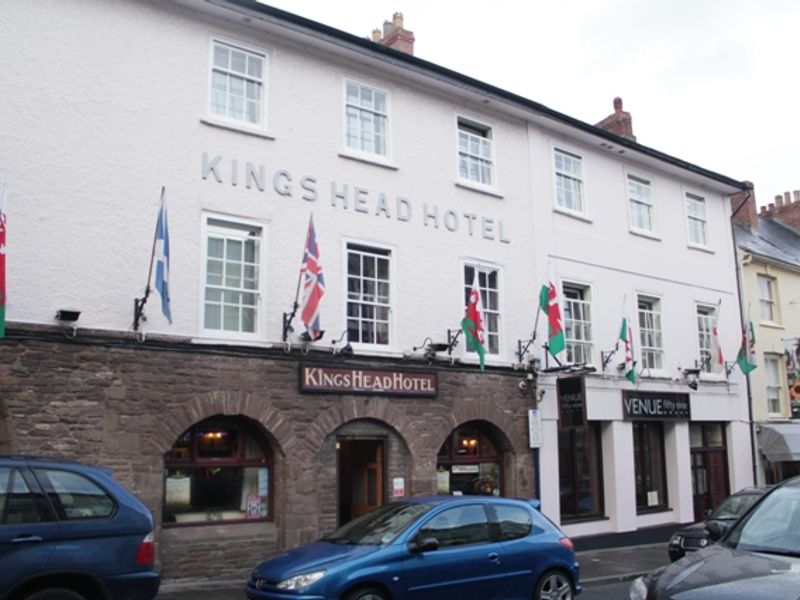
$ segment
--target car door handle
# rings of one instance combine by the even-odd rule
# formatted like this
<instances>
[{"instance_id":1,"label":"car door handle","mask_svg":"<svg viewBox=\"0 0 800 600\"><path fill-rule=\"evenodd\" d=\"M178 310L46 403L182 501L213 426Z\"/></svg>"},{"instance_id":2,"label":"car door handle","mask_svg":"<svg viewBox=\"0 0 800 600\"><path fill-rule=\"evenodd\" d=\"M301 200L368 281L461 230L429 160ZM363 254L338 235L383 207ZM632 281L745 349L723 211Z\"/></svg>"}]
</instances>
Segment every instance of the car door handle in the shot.
<instances>
[{"instance_id":1,"label":"car door handle","mask_svg":"<svg viewBox=\"0 0 800 600\"><path fill-rule=\"evenodd\" d=\"M490 552L487 557L490 562L495 563L499 563L499 554L495 552Z\"/></svg>"},{"instance_id":2,"label":"car door handle","mask_svg":"<svg viewBox=\"0 0 800 600\"><path fill-rule=\"evenodd\" d=\"M42 537L35 535L25 534L17 537L12 540L12 543L39 542L43 541Z\"/></svg>"}]
</instances>

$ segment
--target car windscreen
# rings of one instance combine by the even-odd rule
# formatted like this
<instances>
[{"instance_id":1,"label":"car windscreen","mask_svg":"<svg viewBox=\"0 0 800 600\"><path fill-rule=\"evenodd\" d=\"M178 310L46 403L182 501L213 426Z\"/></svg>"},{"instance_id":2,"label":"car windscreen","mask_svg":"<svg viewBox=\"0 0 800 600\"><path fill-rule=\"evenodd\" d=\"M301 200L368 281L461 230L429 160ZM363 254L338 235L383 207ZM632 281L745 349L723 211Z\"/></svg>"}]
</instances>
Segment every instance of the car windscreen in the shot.
<instances>
[{"instance_id":1,"label":"car windscreen","mask_svg":"<svg viewBox=\"0 0 800 600\"><path fill-rule=\"evenodd\" d=\"M744 551L759 552L792 556L800 556L800 486L784 486L775 490L764 498L756 507L734 526L730 533L723 541L724 545Z\"/></svg>"},{"instance_id":2,"label":"car windscreen","mask_svg":"<svg viewBox=\"0 0 800 600\"><path fill-rule=\"evenodd\" d=\"M728 497L711 515L709 519L720 520L727 520L736 519L742 515L760 496L760 494L740 494Z\"/></svg>"},{"instance_id":3,"label":"car windscreen","mask_svg":"<svg viewBox=\"0 0 800 600\"><path fill-rule=\"evenodd\" d=\"M323 539L330 542L345 544L378 545L388 544L420 516L429 511L433 506L420 503L392 503L354 519Z\"/></svg>"}]
</instances>

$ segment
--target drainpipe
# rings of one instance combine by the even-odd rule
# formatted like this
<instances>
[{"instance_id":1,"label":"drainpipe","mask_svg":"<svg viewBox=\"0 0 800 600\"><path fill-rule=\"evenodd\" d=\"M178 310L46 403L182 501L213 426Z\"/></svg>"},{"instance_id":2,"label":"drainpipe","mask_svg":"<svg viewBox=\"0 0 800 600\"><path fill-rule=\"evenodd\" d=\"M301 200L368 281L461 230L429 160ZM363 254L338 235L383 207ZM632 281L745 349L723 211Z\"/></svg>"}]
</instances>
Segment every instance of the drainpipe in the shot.
<instances>
[{"instance_id":1,"label":"drainpipe","mask_svg":"<svg viewBox=\"0 0 800 600\"><path fill-rule=\"evenodd\" d=\"M742 273L740 269L738 255L738 246L736 242L734 219L736 215L748 202L752 196L753 184L750 182L744 182L746 186L746 197L732 213L730 219L736 274L737 291L740 302L740 324L743 332L746 325L743 304ZM753 421L753 407L751 386L749 376L745 374L747 394L749 427L750 431L752 472L754 486L758 484L757 454L755 436L755 425Z\"/></svg>"}]
</instances>

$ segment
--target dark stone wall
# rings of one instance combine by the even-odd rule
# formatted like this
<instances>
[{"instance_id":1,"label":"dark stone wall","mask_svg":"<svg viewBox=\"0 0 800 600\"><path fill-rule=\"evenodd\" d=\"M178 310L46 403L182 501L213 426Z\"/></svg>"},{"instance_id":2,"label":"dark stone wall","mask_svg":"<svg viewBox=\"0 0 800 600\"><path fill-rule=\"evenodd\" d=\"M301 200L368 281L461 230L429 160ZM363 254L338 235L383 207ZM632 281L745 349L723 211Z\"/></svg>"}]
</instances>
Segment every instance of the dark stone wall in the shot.
<instances>
[{"instance_id":1,"label":"dark stone wall","mask_svg":"<svg viewBox=\"0 0 800 600\"><path fill-rule=\"evenodd\" d=\"M150 338L139 344L133 335L80 331L72 341L51 328L10 326L0 345L0 451L63 456L112 468L116 479L134 491L154 512L160 571L166 581L190 577L243 578L262 556L312 540L336 526L336 479L335 438L341 434L381 435L387 439L386 499L391 499L391 478L404 476L407 495L435 494L436 452L454 427L474 419L489 423L503 434L507 495L532 496L532 464L527 445L527 412L531 399L518 391L519 374L506 370L480 372L476 369L429 366L418 362L350 359L348 364L365 367L438 370L439 397L423 398L298 393L299 362L332 361L331 355L236 347L194 345L182 339ZM273 523L162 528L163 456L187 427L216 414L239 415L259 423L274 455Z\"/></svg>"}]
</instances>

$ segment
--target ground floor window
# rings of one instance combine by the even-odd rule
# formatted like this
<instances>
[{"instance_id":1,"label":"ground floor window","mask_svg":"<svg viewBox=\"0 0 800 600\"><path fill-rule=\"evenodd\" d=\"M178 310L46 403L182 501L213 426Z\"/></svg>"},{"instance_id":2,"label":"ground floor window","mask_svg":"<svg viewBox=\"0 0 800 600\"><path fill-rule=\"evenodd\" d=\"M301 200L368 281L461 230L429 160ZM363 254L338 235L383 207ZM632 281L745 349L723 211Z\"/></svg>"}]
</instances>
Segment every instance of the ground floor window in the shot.
<instances>
[{"instance_id":1,"label":"ground floor window","mask_svg":"<svg viewBox=\"0 0 800 600\"><path fill-rule=\"evenodd\" d=\"M214 417L193 426L181 435L165 458L164 495L163 520L165 524L209 524L221 521L272 520L271 500L272 468L271 454L265 441L255 425L244 419Z\"/></svg>"},{"instance_id":2,"label":"ground floor window","mask_svg":"<svg viewBox=\"0 0 800 600\"><path fill-rule=\"evenodd\" d=\"M558 433L559 453L560 506L562 520L589 518L602 516L604 512L603 496L602 453L600 423L586 421L584 425L577 427L561 427Z\"/></svg>"},{"instance_id":3,"label":"ground floor window","mask_svg":"<svg viewBox=\"0 0 800 600\"><path fill-rule=\"evenodd\" d=\"M661 422L640 421L633 423L634 449L634 462L635 472L637 512L666 509L668 501L667 494L665 457L664 446L664 428Z\"/></svg>"},{"instance_id":4,"label":"ground floor window","mask_svg":"<svg viewBox=\"0 0 800 600\"><path fill-rule=\"evenodd\" d=\"M502 468L502 452L494 436L486 425L476 422L470 422L454 430L441 447L437 459L437 489L439 494L468 495L503 495Z\"/></svg>"}]
</instances>

